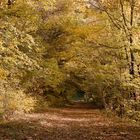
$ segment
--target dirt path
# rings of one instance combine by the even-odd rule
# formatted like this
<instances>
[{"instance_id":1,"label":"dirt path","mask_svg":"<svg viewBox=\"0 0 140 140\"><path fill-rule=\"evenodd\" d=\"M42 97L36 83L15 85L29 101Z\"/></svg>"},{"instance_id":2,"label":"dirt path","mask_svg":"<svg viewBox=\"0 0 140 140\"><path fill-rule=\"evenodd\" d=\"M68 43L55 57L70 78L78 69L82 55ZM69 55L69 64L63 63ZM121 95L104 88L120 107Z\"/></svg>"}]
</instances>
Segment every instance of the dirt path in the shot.
<instances>
[{"instance_id":1,"label":"dirt path","mask_svg":"<svg viewBox=\"0 0 140 140\"><path fill-rule=\"evenodd\" d=\"M61 109L49 109L44 113L40 113L28 114L20 119L16 119L10 122L0 124L0 140L140 140L140 127L138 126L127 123L114 121L112 118L106 117L98 110L96 109L70 108L65 108Z\"/></svg>"}]
</instances>

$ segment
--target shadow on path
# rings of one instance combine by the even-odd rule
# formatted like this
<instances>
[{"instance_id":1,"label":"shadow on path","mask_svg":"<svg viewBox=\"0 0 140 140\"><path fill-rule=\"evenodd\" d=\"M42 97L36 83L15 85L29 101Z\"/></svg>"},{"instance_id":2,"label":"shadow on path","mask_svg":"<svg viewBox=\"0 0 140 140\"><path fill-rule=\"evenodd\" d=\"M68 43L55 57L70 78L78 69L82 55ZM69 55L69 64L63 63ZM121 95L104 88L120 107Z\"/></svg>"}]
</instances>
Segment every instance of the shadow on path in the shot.
<instances>
[{"instance_id":1,"label":"shadow on path","mask_svg":"<svg viewBox=\"0 0 140 140\"><path fill-rule=\"evenodd\" d=\"M13 121L5 123L0 124L0 140L140 140L140 127L135 125L130 124L125 122L113 121L113 119L107 117L100 113L101 112L97 109L87 109L79 108L81 109L75 108L77 109L71 108L64 108L60 109L47 109L46 112L39 113L27 114L24 116L20 118L15 118Z\"/></svg>"}]
</instances>

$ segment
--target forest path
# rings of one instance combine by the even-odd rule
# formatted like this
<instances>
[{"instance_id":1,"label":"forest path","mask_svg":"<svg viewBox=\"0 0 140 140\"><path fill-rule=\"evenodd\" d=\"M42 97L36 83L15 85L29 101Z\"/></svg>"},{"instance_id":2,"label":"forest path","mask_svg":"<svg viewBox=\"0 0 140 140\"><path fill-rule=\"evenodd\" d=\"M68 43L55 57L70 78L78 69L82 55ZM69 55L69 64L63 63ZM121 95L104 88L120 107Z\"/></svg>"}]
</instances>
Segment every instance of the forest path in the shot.
<instances>
[{"instance_id":1,"label":"forest path","mask_svg":"<svg viewBox=\"0 0 140 140\"><path fill-rule=\"evenodd\" d=\"M71 108L51 108L46 110L46 112L39 113L27 114L23 117L19 118L15 118L13 121L2 123L0 125L0 140L140 140L140 127L135 125L133 125L130 123L122 122L121 123L119 119L111 118L110 118L104 115L97 109L91 109L87 107L84 108L79 106L74 106Z\"/></svg>"}]
</instances>

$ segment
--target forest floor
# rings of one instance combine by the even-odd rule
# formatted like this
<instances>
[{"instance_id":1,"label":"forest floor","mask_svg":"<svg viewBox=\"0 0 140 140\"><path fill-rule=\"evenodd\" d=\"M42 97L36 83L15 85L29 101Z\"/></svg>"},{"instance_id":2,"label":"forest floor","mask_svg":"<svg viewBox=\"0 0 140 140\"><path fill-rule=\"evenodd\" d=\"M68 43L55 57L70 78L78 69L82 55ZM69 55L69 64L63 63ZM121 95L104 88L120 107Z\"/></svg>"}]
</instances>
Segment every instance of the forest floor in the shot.
<instances>
[{"instance_id":1,"label":"forest floor","mask_svg":"<svg viewBox=\"0 0 140 140\"><path fill-rule=\"evenodd\" d=\"M100 110L91 108L90 107L72 106L74 107L60 108L52 108L48 109L44 112L37 113L27 114L22 117L18 118L14 118L14 119L8 122L0 123L0 140L140 140L140 126L136 124L129 123L116 118L117 117L107 117L107 115L104 115Z\"/></svg>"}]
</instances>

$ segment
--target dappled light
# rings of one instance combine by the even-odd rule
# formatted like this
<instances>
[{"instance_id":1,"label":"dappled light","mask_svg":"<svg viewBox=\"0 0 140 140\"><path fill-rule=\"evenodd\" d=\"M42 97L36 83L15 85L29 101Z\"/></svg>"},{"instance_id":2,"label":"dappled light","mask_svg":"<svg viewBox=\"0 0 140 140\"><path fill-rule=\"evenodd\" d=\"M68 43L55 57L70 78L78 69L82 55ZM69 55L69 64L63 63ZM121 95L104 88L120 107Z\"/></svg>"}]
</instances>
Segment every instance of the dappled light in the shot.
<instances>
[{"instance_id":1,"label":"dappled light","mask_svg":"<svg viewBox=\"0 0 140 140\"><path fill-rule=\"evenodd\" d=\"M140 0L0 0L0 140L140 140Z\"/></svg>"},{"instance_id":2,"label":"dappled light","mask_svg":"<svg viewBox=\"0 0 140 140\"><path fill-rule=\"evenodd\" d=\"M33 139L48 140L63 140L61 139L68 140L82 140L80 139L89 140L94 140L95 138L98 140L102 139L105 140L129 140L133 139L137 140L140 139L140 129L138 125L132 124L128 122L127 123L121 122L114 117L112 119L107 117L107 116L102 114L99 110L91 110L79 109L77 110L68 108L65 108L61 109L48 109L47 112L41 113L29 114L11 122L7 122L1 125L0 126L0 138L5 139L9 138L18 140L19 139Z\"/></svg>"}]
</instances>

